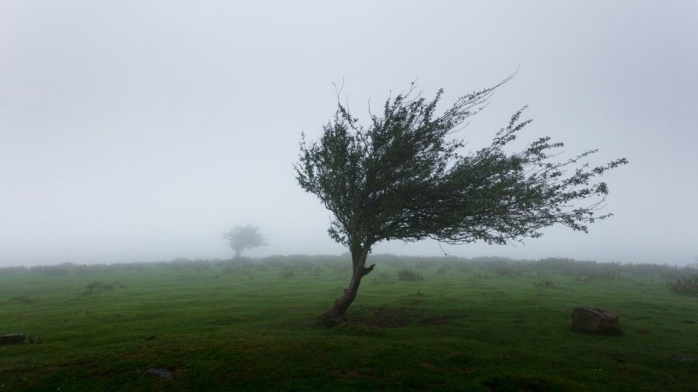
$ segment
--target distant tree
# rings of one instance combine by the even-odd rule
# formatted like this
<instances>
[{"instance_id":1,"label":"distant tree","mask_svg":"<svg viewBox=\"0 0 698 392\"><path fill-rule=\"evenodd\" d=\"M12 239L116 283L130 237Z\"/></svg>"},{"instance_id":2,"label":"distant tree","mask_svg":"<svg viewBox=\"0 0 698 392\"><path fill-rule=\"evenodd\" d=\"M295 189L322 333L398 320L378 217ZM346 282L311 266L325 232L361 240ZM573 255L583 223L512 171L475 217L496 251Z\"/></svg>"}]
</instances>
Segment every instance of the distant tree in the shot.
<instances>
[{"instance_id":1,"label":"distant tree","mask_svg":"<svg viewBox=\"0 0 698 392\"><path fill-rule=\"evenodd\" d=\"M586 164L576 164L597 150L587 151L564 162L554 162L555 150L563 146L545 137L530 143L522 152L508 153L503 150L531 120L520 121L523 108L512 116L507 126L498 132L490 146L466 155L459 154L465 141L450 137L471 116L478 113L497 88L510 79L511 76L494 87L471 93L457 99L454 105L438 117L434 113L444 90L439 90L433 101L427 101L417 93L413 82L409 91L386 101L381 117L370 113L370 125L365 129L340 102L333 120L323 127L323 134L317 142L308 143L302 134L299 162L294 165L297 181L303 189L317 196L334 217L328 232L334 240L348 247L352 258L353 274L348 286L323 318L330 323L342 321L355 298L362 278L371 272L376 264L365 267L372 246L381 241L393 240L414 241L430 238L452 244L463 244L481 240L491 244L503 244L529 237L540 237L542 228L559 223L578 231L587 231L587 225L612 215L594 215L609 192L604 182L590 184L591 179L628 161L623 158L592 169ZM586 200L584 207L572 203ZM565 170L577 166L570 174Z\"/></svg>"},{"instance_id":2,"label":"distant tree","mask_svg":"<svg viewBox=\"0 0 698 392\"><path fill-rule=\"evenodd\" d=\"M228 232L223 234L222 238L226 239L229 243L231 248L235 251L235 258L241 257L242 251L245 249L268 245L265 239L262 235L257 226L248 225L244 226L237 226Z\"/></svg>"}]
</instances>

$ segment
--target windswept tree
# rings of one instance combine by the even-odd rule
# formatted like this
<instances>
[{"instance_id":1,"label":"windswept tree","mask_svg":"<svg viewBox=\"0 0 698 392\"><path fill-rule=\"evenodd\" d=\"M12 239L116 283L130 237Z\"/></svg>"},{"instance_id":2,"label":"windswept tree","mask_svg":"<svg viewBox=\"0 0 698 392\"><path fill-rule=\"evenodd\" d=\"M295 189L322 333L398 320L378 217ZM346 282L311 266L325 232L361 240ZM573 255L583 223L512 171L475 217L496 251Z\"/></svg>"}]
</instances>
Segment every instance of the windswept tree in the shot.
<instances>
[{"instance_id":1,"label":"windswept tree","mask_svg":"<svg viewBox=\"0 0 698 392\"><path fill-rule=\"evenodd\" d=\"M235 251L235 258L241 257L242 251L245 249L268 245L265 238L262 235L257 226L248 225L244 226L237 226L228 232L223 234L222 238L226 239L229 243L231 248Z\"/></svg>"},{"instance_id":2,"label":"windswept tree","mask_svg":"<svg viewBox=\"0 0 698 392\"><path fill-rule=\"evenodd\" d=\"M552 143L548 136L531 142L522 152L508 153L505 148L531 120L521 121L522 108L512 116L507 126L499 131L489 147L462 156L464 141L452 136L468 118L478 113L497 88L506 82L508 78L496 86L462 96L449 109L437 116L435 112L444 90L439 90L434 99L429 102L416 93L414 83L408 92L387 100L380 116L370 113L370 123L366 128L340 103L333 119L323 127L323 134L317 142L308 142L302 134L299 162L294 165L297 181L303 189L315 195L334 216L328 232L334 240L348 247L353 265L353 274L348 286L323 318L330 323L344 321L347 310L356 297L362 278L372 271L375 265L365 266L373 244L390 240L417 241L429 238L451 244L464 244L480 240L490 244L502 244L542 235L541 229L559 223L577 231L587 231L587 225L606 218L612 214L595 214L608 193L607 184L591 181L608 170L627 163L626 159L617 159L603 166L591 168L581 161L597 150L591 150L558 163L554 159L563 143Z\"/></svg>"}]
</instances>

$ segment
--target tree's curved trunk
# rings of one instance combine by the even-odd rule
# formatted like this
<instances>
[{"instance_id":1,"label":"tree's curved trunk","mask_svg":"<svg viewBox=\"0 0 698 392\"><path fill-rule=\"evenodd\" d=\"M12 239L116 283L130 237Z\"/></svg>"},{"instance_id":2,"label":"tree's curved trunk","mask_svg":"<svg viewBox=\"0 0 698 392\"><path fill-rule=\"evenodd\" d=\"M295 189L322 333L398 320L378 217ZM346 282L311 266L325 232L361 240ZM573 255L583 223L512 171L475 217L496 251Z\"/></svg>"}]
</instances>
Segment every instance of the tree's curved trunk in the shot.
<instances>
[{"instance_id":1,"label":"tree's curved trunk","mask_svg":"<svg viewBox=\"0 0 698 392\"><path fill-rule=\"evenodd\" d=\"M375 263L366 269L365 265L367 257L370 250L370 246L365 248L355 248L351 249L353 269L353 273L348 287L344 289L342 296L336 300L331 309L327 312L320 316L321 320L329 325L335 325L346 321L346 313L349 307L355 299L361 282L362 278L373 270Z\"/></svg>"},{"instance_id":2,"label":"tree's curved trunk","mask_svg":"<svg viewBox=\"0 0 698 392\"><path fill-rule=\"evenodd\" d=\"M234 258L238 259L239 257L240 259L241 255L243 249L234 249L235 253L235 254Z\"/></svg>"}]
</instances>

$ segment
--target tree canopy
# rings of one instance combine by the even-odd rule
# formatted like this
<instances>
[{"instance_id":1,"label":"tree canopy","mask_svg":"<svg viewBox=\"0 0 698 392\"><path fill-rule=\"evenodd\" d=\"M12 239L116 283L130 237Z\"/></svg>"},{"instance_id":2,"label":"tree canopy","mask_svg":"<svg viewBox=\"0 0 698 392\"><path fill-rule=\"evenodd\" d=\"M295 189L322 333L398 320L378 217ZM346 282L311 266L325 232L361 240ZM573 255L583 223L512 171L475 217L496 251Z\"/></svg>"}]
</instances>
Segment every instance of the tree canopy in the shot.
<instances>
[{"instance_id":1,"label":"tree canopy","mask_svg":"<svg viewBox=\"0 0 698 392\"><path fill-rule=\"evenodd\" d=\"M317 196L334 217L329 230L331 238L349 247L355 272L350 286L327 315L331 319L341 319L354 298L361 278L373 269L365 267L366 257L375 243L387 240L417 241L428 238L453 244L463 244L480 240L492 244L502 244L542 235L541 229L559 223L579 231L587 232L587 225L609 217L610 213L596 215L609 190L607 184L592 181L608 170L627 163L624 157L594 168L581 161L597 150L587 151L559 163L553 159L563 144L546 137L531 142L522 152L508 153L505 148L531 120L520 120L524 108L514 113L506 126L497 132L490 146L464 155L460 152L466 143L454 135L468 118L478 113L496 89L506 82L508 78L496 86L462 96L440 116L435 113L444 90L440 90L430 102L417 93L414 83L408 92L387 100L380 116L370 113L370 124L365 128L340 102L333 119L323 127L323 134L317 142L307 142L302 134L299 162L295 165L296 179L303 189Z\"/></svg>"},{"instance_id":2,"label":"tree canopy","mask_svg":"<svg viewBox=\"0 0 698 392\"><path fill-rule=\"evenodd\" d=\"M235 258L240 258L243 250L268 245L266 240L260 232L258 227L249 224L245 226L238 226L223 234L222 238L226 239L229 243L231 248L235 251Z\"/></svg>"}]
</instances>

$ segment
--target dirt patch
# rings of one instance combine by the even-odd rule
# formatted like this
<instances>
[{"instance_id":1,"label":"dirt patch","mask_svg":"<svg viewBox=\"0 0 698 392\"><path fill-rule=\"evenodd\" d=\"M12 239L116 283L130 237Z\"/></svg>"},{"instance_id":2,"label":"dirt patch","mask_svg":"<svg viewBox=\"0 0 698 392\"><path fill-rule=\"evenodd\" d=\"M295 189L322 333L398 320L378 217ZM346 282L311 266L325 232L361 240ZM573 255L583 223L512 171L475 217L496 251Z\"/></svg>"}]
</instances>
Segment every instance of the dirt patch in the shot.
<instances>
[{"instance_id":1,"label":"dirt patch","mask_svg":"<svg viewBox=\"0 0 698 392\"><path fill-rule=\"evenodd\" d=\"M364 322L366 325L383 328L394 328L406 326L412 322L412 319L420 316L410 313L414 309L406 308L401 308L378 307L372 309L373 313L373 316Z\"/></svg>"},{"instance_id":2,"label":"dirt patch","mask_svg":"<svg viewBox=\"0 0 698 392\"><path fill-rule=\"evenodd\" d=\"M465 317L464 315L452 316L445 315L423 319L423 314L419 313L415 308L409 307L402 307L394 308L386 306L381 306L377 307L371 307L367 309L373 314L369 317L355 318L343 324L350 325L357 325L369 328L399 328L414 323L421 326L435 326L447 324L451 322L456 318Z\"/></svg>"},{"instance_id":3,"label":"dirt patch","mask_svg":"<svg viewBox=\"0 0 698 392\"><path fill-rule=\"evenodd\" d=\"M373 307L368 309L374 314L367 318L359 318L353 319L344 324L353 325L359 325L370 328L396 328L405 326L411 323L413 319L422 317L421 315L414 313L414 309L402 307L398 308L392 308L385 306L381 306L379 307Z\"/></svg>"}]
</instances>

